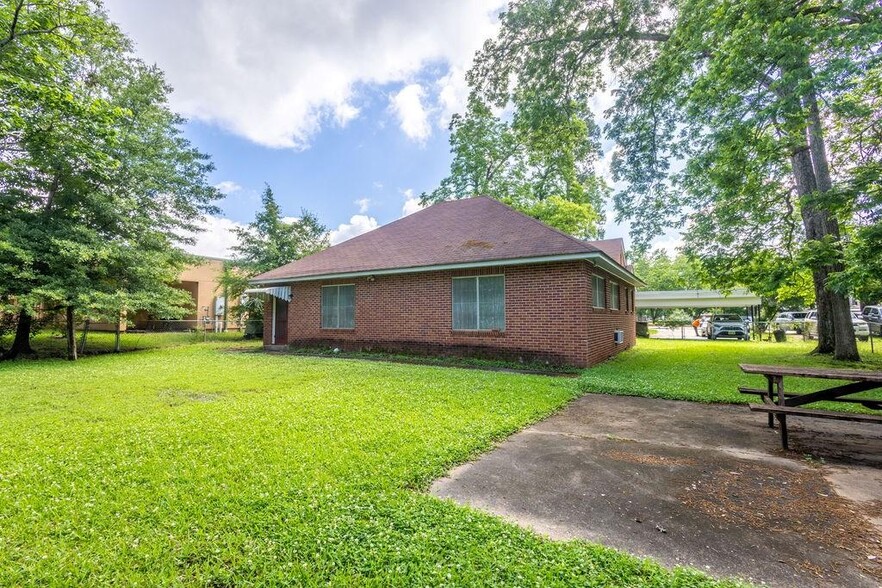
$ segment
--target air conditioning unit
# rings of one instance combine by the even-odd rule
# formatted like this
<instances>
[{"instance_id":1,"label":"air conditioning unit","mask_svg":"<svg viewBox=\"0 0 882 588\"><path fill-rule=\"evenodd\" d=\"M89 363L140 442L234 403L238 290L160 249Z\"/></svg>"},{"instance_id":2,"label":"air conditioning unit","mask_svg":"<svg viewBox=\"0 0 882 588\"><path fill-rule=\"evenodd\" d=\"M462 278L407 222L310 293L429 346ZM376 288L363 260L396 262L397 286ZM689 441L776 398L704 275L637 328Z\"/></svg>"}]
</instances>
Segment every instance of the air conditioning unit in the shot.
<instances>
[{"instance_id":1,"label":"air conditioning unit","mask_svg":"<svg viewBox=\"0 0 882 588\"><path fill-rule=\"evenodd\" d=\"M622 330L615 330L614 333L614 343L617 344L622 344L624 341L624 331Z\"/></svg>"}]
</instances>

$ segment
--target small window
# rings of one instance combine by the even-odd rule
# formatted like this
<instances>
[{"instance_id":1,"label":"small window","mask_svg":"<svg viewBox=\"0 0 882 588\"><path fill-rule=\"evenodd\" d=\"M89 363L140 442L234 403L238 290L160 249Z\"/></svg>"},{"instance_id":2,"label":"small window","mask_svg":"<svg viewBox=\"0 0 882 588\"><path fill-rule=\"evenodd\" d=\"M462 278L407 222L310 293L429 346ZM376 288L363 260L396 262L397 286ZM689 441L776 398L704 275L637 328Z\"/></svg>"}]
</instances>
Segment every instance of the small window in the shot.
<instances>
[{"instance_id":1,"label":"small window","mask_svg":"<svg viewBox=\"0 0 882 588\"><path fill-rule=\"evenodd\" d=\"M321 295L321 327L327 329L351 329L355 327L355 285L333 285L322 287Z\"/></svg>"},{"instance_id":2,"label":"small window","mask_svg":"<svg viewBox=\"0 0 882 588\"><path fill-rule=\"evenodd\" d=\"M452 329L457 330L504 330L505 301L504 296L504 275L452 278L452 294L453 306Z\"/></svg>"},{"instance_id":3,"label":"small window","mask_svg":"<svg viewBox=\"0 0 882 588\"><path fill-rule=\"evenodd\" d=\"M605 284L606 280L604 278L594 275L592 282L592 290L593 299L592 304L594 308L606 308L606 291Z\"/></svg>"},{"instance_id":4,"label":"small window","mask_svg":"<svg viewBox=\"0 0 882 588\"><path fill-rule=\"evenodd\" d=\"M618 283L610 283L610 308L614 310L620 310L620 287Z\"/></svg>"}]
</instances>

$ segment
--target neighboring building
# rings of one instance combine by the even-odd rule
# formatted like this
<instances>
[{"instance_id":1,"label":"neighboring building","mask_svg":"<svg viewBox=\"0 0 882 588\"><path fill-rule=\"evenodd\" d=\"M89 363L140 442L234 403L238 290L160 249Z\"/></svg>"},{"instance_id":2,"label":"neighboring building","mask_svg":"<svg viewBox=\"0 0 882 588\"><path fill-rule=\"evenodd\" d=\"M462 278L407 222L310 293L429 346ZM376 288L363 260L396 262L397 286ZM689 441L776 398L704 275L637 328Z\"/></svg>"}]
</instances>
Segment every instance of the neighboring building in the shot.
<instances>
[{"instance_id":1,"label":"neighboring building","mask_svg":"<svg viewBox=\"0 0 882 588\"><path fill-rule=\"evenodd\" d=\"M267 295L264 334L264 346L325 346L354 349L476 355L521 360L539 360L583 366L593 365L635 344L634 288L643 284L625 265L623 242L619 239L591 243L578 240L491 199L480 197L439 203L370 232L255 277L251 282Z\"/></svg>"},{"instance_id":2,"label":"neighboring building","mask_svg":"<svg viewBox=\"0 0 882 588\"><path fill-rule=\"evenodd\" d=\"M211 329L218 330L226 330L226 301L219 283L226 260L212 257L202 257L201 262L184 268L174 286L186 291L191 295L194 306L192 313L174 321L163 320L159 317L153 317L142 310L134 314L134 325L136 329L184 330L205 328L206 316Z\"/></svg>"}]
</instances>

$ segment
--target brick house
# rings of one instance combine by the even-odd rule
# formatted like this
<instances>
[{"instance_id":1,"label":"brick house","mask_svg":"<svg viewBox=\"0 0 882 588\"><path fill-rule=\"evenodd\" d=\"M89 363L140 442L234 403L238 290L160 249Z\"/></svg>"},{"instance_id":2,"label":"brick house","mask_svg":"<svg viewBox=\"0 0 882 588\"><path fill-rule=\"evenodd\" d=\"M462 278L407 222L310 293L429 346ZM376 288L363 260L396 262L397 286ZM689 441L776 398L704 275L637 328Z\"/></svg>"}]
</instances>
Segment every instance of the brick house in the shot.
<instances>
[{"instance_id":1,"label":"brick house","mask_svg":"<svg viewBox=\"0 0 882 588\"><path fill-rule=\"evenodd\" d=\"M322 346L352 349L474 355L519 360L536 360L584 366L596 364L635 344L634 288L643 284L626 266L622 240L585 242L564 234L493 199L478 197L439 203L347 241L255 277L251 283L267 296L264 335L265 348Z\"/></svg>"}]
</instances>

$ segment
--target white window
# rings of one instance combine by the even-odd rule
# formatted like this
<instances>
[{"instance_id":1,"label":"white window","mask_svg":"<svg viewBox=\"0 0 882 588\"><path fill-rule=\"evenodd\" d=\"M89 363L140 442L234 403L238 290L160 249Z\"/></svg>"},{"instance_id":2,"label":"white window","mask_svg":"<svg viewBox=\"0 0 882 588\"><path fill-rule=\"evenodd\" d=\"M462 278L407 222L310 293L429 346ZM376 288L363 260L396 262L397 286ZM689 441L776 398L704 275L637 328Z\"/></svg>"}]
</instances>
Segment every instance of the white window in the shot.
<instances>
[{"instance_id":1,"label":"white window","mask_svg":"<svg viewBox=\"0 0 882 588\"><path fill-rule=\"evenodd\" d=\"M452 329L457 330L504 330L505 320L504 276L500 275L453 278L452 283Z\"/></svg>"},{"instance_id":2,"label":"white window","mask_svg":"<svg viewBox=\"0 0 882 588\"><path fill-rule=\"evenodd\" d=\"M355 285L341 285L323 286L321 292L321 327L327 329L351 329L355 327Z\"/></svg>"},{"instance_id":3,"label":"white window","mask_svg":"<svg viewBox=\"0 0 882 588\"><path fill-rule=\"evenodd\" d=\"M614 310L620 310L620 287L618 283L610 283L610 308Z\"/></svg>"},{"instance_id":4,"label":"white window","mask_svg":"<svg viewBox=\"0 0 882 588\"><path fill-rule=\"evenodd\" d=\"M593 299L592 304L594 308L606 308L606 280L602 277L594 275L592 282L592 291Z\"/></svg>"}]
</instances>

